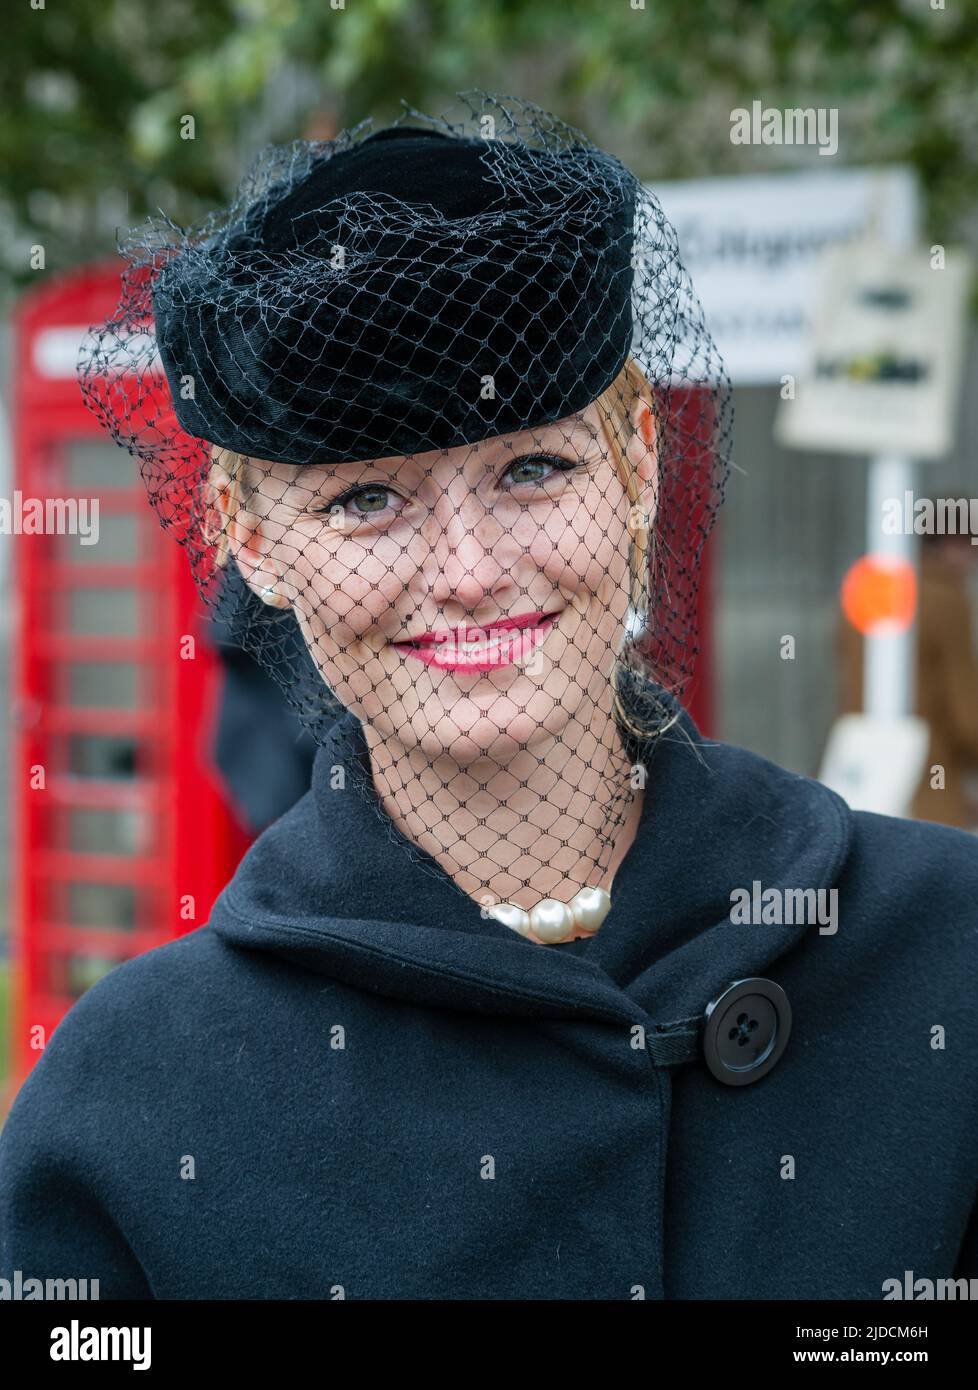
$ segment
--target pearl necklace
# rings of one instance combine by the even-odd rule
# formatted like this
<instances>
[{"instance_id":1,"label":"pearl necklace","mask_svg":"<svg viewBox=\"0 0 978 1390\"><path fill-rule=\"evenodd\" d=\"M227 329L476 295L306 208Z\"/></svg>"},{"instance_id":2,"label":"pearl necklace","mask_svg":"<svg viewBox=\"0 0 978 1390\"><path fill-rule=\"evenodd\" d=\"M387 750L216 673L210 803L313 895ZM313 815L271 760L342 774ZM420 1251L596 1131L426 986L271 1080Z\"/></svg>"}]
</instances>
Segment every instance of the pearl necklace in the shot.
<instances>
[{"instance_id":1,"label":"pearl necklace","mask_svg":"<svg viewBox=\"0 0 978 1390\"><path fill-rule=\"evenodd\" d=\"M527 938L531 933L542 943L548 944L567 940L577 930L592 934L598 931L611 907L610 894L603 888L586 887L581 889L568 904L549 898L543 900L528 913L514 904L506 902L487 910L487 914Z\"/></svg>"}]
</instances>

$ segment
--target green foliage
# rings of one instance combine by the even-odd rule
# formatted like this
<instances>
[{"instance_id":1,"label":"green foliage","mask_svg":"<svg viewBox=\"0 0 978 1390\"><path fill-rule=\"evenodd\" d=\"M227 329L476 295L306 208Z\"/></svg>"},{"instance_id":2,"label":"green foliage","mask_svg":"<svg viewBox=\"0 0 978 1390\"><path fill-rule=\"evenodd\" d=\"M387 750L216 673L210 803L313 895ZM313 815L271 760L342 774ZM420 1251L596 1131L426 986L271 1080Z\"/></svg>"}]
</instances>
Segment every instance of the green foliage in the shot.
<instances>
[{"instance_id":1,"label":"green foliage","mask_svg":"<svg viewBox=\"0 0 978 1390\"><path fill-rule=\"evenodd\" d=\"M175 0L149 7L118 0L18 0L5 24L6 118L0 125L0 160L8 224L0 267L9 287L29 283L28 247L43 243L49 270L112 253L115 225L133 225L160 206L183 226L225 200L260 145L309 134L313 118L339 129L372 114L383 121L399 113L399 98L432 113L450 106L455 92L478 86L535 100L583 129L649 179L764 170L810 162L812 151L730 144L730 110L758 99L772 107L838 106L841 164L909 161L922 176L931 238L949 243L964 236L978 196L978 112L973 93L978 60L978 0L946 0L942 11L921 0L644 0L541 0L343 0L308 2L301 0ZM193 116L194 139L181 137L181 120Z\"/></svg>"}]
</instances>

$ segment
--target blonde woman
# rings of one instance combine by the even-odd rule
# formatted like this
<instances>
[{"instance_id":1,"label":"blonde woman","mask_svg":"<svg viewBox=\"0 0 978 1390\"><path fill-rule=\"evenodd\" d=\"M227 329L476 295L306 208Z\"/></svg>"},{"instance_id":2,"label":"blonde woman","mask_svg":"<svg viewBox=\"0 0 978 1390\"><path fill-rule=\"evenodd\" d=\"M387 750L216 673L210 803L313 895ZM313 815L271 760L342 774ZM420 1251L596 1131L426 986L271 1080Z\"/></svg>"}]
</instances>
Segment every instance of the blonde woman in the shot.
<instances>
[{"instance_id":1,"label":"blonde woman","mask_svg":"<svg viewBox=\"0 0 978 1390\"><path fill-rule=\"evenodd\" d=\"M408 111L391 128L265 152L227 211L186 234L158 224L133 241L120 314L93 336L81 368L82 390L117 440L139 454L152 505L185 546L204 597L226 607L243 590L263 602L246 636L318 742L311 792L258 839L202 927L115 970L74 1005L23 1089L0 1140L0 1273L99 1278L102 1298L555 1300L885 1298L892 1280L978 1276L978 1019L971 1000L978 935L978 851L958 831L855 812L824 786L701 734L680 703L696 650L692 619L697 562L728 476L730 425L727 385L666 218L632 173L569 127L528 104L471 93L459 122ZM297 630L311 659L301 669L282 655Z\"/></svg>"}]
</instances>

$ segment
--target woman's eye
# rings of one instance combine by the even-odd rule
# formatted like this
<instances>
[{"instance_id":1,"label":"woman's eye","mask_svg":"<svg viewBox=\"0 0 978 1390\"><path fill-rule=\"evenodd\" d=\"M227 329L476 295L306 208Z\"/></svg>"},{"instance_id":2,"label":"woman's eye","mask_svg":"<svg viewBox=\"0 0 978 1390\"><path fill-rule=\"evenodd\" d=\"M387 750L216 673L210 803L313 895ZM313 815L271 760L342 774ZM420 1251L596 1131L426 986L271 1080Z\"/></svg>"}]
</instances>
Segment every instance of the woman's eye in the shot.
<instances>
[{"instance_id":1,"label":"woman's eye","mask_svg":"<svg viewBox=\"0 0 978 1390\"><path fill-rule=\"evenodd\" d=\"M386 510L388 505L388 499L392 494L388 488L378 485L371 485L351 491L334 500L327 509L350 506L355 515L365 516Z\"/></svg>"},{"instance_id":2,"label":"woman's eye","mask_svg":"<svg viewBox=\"0 0 978 1390\"><path fill-rule=\"evenodd\" d=\"M360 510L366 513L385 510L388 504L387 500L390 495L388 489L377 486L363 489L353 495L349 500L355 504L355 510Z\"/></svg>"},{"instance_id":3,"label":"woman's eye","mask_svg":"<svg viewBox=\"0 0 978 1390\"><path fill-rule=\"evenodd\" d=\"M549 455L539 455L515 461L505 472L515 483L534 483L542 481L548 474L558 470L569 470L575 466L571 460Z\"/></svg>"}]
</instances>

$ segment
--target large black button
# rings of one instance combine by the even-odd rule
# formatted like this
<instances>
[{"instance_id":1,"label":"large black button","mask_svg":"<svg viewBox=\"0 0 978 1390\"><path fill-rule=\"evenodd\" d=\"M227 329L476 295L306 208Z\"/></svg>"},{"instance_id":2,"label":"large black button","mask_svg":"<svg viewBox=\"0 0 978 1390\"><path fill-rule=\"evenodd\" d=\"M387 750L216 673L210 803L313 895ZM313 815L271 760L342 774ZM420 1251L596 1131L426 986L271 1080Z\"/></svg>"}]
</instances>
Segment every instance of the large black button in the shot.
<instances>
[{"instance_id":1,"label":"large black button","mask_svg":"<svg viewBox=\"0 0 978 1390\"><path fill-rule=\"evenodd\" d=\"M727 1085L746 1085L761 1079L778 1063L786 1047L791 1027L791 1010L785 991L773 981L758 976L732 982L706 1009L703 1048L705 1060L713 1076Z\"/></svg>"}]
</instances>

